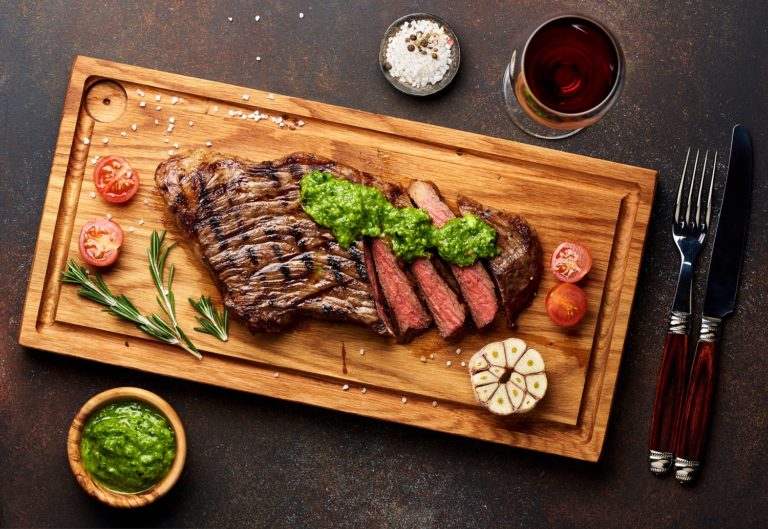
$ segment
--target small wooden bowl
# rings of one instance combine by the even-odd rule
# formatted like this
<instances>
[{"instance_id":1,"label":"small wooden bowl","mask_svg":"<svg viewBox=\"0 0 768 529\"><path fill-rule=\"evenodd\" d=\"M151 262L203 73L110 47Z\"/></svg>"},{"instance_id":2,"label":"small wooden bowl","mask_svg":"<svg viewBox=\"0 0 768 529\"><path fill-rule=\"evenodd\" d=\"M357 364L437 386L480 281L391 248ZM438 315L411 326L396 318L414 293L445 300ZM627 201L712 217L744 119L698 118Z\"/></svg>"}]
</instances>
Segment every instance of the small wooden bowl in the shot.
<instances>
[{"instance_id":1,"label":"small wooden bowl","mask_svg":"<svg viewBox=\"0 0 768 529\"><path fill-rule=\"evenodd\" d=\"M100 393L88 400L75 416L68 433L67 446L68 457L71 469L81 487L90 495L111 506L121 508L132 508L139 507L152 503L169 491L177 481L185 464L186 454L186 436L180 419L171 406L158 395L143 389L132 387L119 387ZM108 489L93 479L86 470L81 459L80 445L83 430L91 414L111 403L124 400L138 401L153 407L162 413L174 429L176 440L176 455L172 465L165 477L150 489L139 493L119 493Z\"/></svg>"}]
</instances>

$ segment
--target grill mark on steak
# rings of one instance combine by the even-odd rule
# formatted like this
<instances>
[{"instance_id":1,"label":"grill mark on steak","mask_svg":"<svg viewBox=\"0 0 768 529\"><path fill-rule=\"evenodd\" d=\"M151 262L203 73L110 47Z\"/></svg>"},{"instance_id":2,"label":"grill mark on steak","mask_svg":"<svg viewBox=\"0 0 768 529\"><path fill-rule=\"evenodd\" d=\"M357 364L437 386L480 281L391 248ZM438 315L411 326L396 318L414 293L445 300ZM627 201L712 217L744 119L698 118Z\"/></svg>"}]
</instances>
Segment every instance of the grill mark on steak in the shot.
<instances>
[{"instance_id":1,"label":"grill mark on steak","mask_svg":"<svg viewBox=\"0 0 768 529\"><path fill-rule=\"evenodd\" d=\"M488 273L479 261L470 266L462 267L451 264L450 268L459 286L477 328L481 329L492 322L498 310L498 302L493 283ZM439 227L456 216L442 199L438 189L432 182L413 180L409 186L409 193L412 201L420 208L428 212L432 218L434 224Z\"/></svg>"},{"instance_id":2,"label":"grill mark on steak","mask_svg":"<svg viewBox=\"0 0 768 529\"><path fill-rule=\"evenodd\" d=\"M300 207L299 179L313 169L326 170L341 178L389 189L389 185L353 169L330 163L310 155L298 154L273 162L253 163L236 158L197 151L185 156L173 156L158 167L155 178L166 204L187 236L196 242L198 252L218 283L226 307L243 319L252 331L278 332L286 328L301 316L341 319L370 326L378 333L392 335L394 330L378 314L385 309L376 300L363 242L355 242L348 251L341 248L328 230L314 223Z\"/></svg>"},{"instance_id":3,"label":"grill mark on steak","mask_svg":"<svg viewBox=\"0 0 768 529\"><path fill-rule=\"evenodd\" d=\"M497 246L502 250L501 254L488 260L487 264L500 293L503 306L506 314L508 326L513 329L516 327L516 319L520 312L530 305L538 287L542 270L541 245L534 229L521 217L489 208L467 197L460 195L457 200L460 211L464 214L473 213L491 225L497 232Z\"/></svg>"}]
</instances>

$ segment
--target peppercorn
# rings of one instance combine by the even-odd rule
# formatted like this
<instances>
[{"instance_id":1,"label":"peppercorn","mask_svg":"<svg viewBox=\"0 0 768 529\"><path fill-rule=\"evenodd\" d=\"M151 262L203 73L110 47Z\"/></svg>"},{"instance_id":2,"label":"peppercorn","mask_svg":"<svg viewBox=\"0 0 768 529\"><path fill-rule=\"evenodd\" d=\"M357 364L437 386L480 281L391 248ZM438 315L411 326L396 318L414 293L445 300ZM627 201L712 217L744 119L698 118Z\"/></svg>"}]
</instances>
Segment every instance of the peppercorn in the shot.
<instances>
[{"instance_id":1,"label":"peppercorn","mask_svg":"<svg viewBox=\"0 0 768 529\"><path fill-rule=\"evenodd\" d=\"M411 36L410 34L410 40L414 41L418 39L417 38L416 35L412 34Z\"/></svg>"},{"instance_id":2,"label":"peppercorn","mask_svg":"<svg viewBox=\"0 0 768 529\"><path fill-rule=\"evenodd\" d=\"M413 51L415 50L415 46L413 44L409 44L407 47L408 51Z\"/></svg>"},{"instance_id":3,"label":"peppercorn","mask_svg":"<svg viewBox=\"0 0 768 529\"><path fill-rule=\"evenodd\" d=\"M387 62L384 65L385 70L389 71L390 69L391 71L392 67L391 63Z\"/></svg>"},{"instance_id":4,"label":"peppercorn","mask_svg":"<svg viewBox=\"0 0 768 529\"><path fill-rule=\"evenodd\" d=\"M435 53L431 53L433 54L431 55L433 59L437 59L438 57L439 56Z\"/></svg>"}]
</instances>

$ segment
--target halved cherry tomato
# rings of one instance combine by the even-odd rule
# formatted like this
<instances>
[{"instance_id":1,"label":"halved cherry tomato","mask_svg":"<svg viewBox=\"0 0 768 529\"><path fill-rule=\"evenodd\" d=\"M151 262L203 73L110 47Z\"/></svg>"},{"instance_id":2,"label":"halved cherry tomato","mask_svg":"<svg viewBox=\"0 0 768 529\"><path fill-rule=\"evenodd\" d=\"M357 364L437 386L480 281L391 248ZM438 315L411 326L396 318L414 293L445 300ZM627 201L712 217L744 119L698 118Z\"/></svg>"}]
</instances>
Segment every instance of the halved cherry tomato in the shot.
<instances>
[{"instance_id":1,"label":"halved cherry tomato","mask_svg":"<svg viewBox=\"0 0 768 529\"><path fill-rule=\"evenodd\" d=\"M545 302L547 313L551 320L558 325L566 327L571 327L577 325L583 318L587 310L587 298L585 292L579 287L573 284L567 283L559 283L551 288L547 294Z\"/></svg>"},{"instance_id":2,"label":"halved cherry tomato","mask_svg":"<svg viewBox=\"0 0 768 529\"><path fill-rule=\"evenodd\" d=\"M588 273L592 265L592 259L590 254L586 247L577 243L569 242L563 242L554 250L551 260L551 269L556 278L561 281L568 283L574 283L579 281Z\"/></svg>"},{"instance_id":3,"label":"halved cherry tomato","mask_svg":"<svg viewBox=\"0 0 768 529\"><path fill-rule=\"evenodd\" d=\"M94 182L97 190L103 198L112 203L122 203L127 201L135 195L139 187L139 175L129 164L125 159L119 156L107 156L100 160L96 166L94 172Z\"/></svg>"},{"instance_id":4,"label":"halved cherry tomato","mask_svg":"<svg viewBox=\"0 0 768 529\"><path fill-rule=\"evenodd\" d=\"M110 265L115 262L119 255L119 251L123 241L123 232L119 225L110 220L104 219L95 219L85 223L81 230L78 244L80 253L86 262L94 266L102 267Z\"/></svg>"}]
</instances>

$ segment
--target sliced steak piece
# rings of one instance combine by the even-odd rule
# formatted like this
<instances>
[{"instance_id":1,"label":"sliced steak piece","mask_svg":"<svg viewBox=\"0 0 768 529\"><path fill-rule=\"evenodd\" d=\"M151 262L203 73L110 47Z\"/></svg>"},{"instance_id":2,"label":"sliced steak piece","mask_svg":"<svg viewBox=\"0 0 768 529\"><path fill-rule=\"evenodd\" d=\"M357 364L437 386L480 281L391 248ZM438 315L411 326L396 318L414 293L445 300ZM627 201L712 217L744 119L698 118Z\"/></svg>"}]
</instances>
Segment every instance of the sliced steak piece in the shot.
<instances>
[{"instance_id":1,"label":"sliced steak piece","mask_svg":"<svg viewBox=\"0 0 768 529\"><path fill-rule=\"evenodd\" d=\"M435 267L431 260L426 258L418 258L411 263L411 270L416 279L420 290L429 308L441 336L448 341L456 341L465 335L467 319L466 308Z\"/></svg>"},{"instance_id":2,"label":"sliced steak piece","mask_svg":"<svg viewBox=\"0 0 768 529\"><path fill-rule=\"evenodd\" d=\"M502 250L501 254L488 260L488 265L499 291L509 327L515 328L518 314L531 303L539 284L542 266L541 255L541 246L535 231L523 218L486 207L471 199L460 195L458 199L458 205L462 214L475 214L493 227L497 232L497 246Z\"/></svg>"},{"instance_id":3,"label":"sliced steak piece","mask_svg":"<svg viewBox=\"0 0 768 529\"><path fill-rule=\"evenodd\" d=\"M481 329L491 323L495 317L498 310L498 302L493 283L488 273L479 261L468 267L462 267L451 264L450 268L461 290L463 296L469 307L473 319L477 328ZM420 208L428 212L432 218L434 224L440 227L456 216L443 201L437 188L432 182L415 180L410 183L408 191L412 201Z\"/></svg>"},{"instance_id":4,"label":"sliced steak piece","mask_svg":"<svg viewBox=\"0 0 768 529\"><path fill-rule=\"evenodd\" d=\"M365 238L364 243L364 251L367 274L371 284L375 303L380 320L381 319L389 334L393 336L397 334L391 318L390 311L386 303L377 274L371 246L371 238Z\"/></svg>"},{"instance_id":5,"label":"sliced steak piece","mask_svg":"<svg viewBox=\"0 0 768 529\"><path fill-rule=\"evenodd\" d=\"M408 341L414 336L425 330L431 325L432 319L424 308L412 282L400 266L396 257L385 241L380 238L375 238L370 241L379 283L396 322L398 341Z\"/></svg>"},{"instance_id":6,"label":"sliced steak piece","mask_svg":"<svg viewBox=\"0 0 768 529\"><path fill-rule=\"evenodd\" d=\"M384 335L392 335L391 328L377 302L362 241L356 242L347 249L341 248L329 230L313 222L301 208L299 182L307 172L318 169L352 181L377 186L392 200L399 200L398 189L369 175L308 154L294 154L280 160L255 163L235 157L198 150L188 155L173 156L159 166L155 174L156 183L168 207L187 236L195 242L194 249L209 268L220 289L225 306L245 321L251 331L280 332L301 317L342 320L363 324Z\"/></svg>"}]
</instances>

